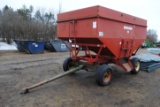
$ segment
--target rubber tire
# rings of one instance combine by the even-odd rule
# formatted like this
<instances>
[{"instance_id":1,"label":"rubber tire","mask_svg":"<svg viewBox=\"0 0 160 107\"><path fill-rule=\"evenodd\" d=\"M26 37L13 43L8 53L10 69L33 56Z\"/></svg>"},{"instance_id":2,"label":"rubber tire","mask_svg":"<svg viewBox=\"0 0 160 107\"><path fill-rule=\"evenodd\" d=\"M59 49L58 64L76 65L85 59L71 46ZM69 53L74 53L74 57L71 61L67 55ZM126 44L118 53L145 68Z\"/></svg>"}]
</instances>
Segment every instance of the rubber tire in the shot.
<instances>
[{"instance_id":1,"label":"rubber tire","mask_svg":"<svg viewBox=\"0 0 160 107\"><path fill-rule=\"evenodd\" d=\"M133 74L138 74L140 70L140 64L139 67L138 71L137 69L136 71L136 63L139 62L139 64L141 63L140 62L138 58L133 58L131 61L134 68L130 73Z\"/></svg>"},{"instance_id":2,"label":"rubber tire","mask_svg":"<svg viewBox=\"0 0 160 107\"><path fill-rule=\"evenodd\" d=\"M67 57L63 63L63 69L64 71L68 71L70 69L69 66L69 62L70 64L73 60L69 57L68 58Z\"/></svg>"},{"instance_id":3,"label":"rubber tire","mask_svg":"<svg viewBox=\"0 0 160 107\"><path fill-rule=\"evenodd\" d=\"M100 66L96 73L96 81L98 84L98 85L102 86L106 86L110 84L112 80L112 72L113 72L110 66L108 65L104 65ZM106 72L110 72L110 77L109 81L105 82L104 80L104 76Z\"/></svg>"}]
</instances>

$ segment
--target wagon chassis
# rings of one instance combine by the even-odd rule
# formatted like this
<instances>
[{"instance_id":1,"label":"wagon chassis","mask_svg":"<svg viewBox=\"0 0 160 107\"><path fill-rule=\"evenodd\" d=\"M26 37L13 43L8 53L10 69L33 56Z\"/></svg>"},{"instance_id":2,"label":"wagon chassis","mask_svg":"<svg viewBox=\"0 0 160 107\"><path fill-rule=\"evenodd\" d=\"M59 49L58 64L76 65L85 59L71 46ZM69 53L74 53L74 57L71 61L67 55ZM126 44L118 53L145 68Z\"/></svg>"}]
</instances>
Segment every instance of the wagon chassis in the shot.
<instances>
[{"instance_id":1,"label":"wagon chassis","mask_svg":"<svg viewBox=\"0 0 160 107\"><path fill-rule=\"evenodd\" d=\"M70 57L75 61L81 61L79 60L85 61L90 65L95 65L95 64L99 65L113 63L118 65L122 67L124 70L129 72L123 64L124 63L128 63L131 71L134 68L131 61L132 54L130 53L128 54L129 56L122 58L119 59L119 58L103 55L101 55L102 49L107 47L105 47L105 45L98 44L94 44L80 43L76 43L76 39L71 39L74 40L72 44L72 42L70 43L70 47L69 47L66 45L67 47L70 51ZM97 53L98 54L92 54L90 49L88 48L90 47L98 47L99 49ZM84 51L85 55L81 56L79 56L79 53L82 48L84 49ZM129 50L131 50L131 48L123 48L123 44L122 47L122 51L126 51L127 52ZM78 48L76 47L72 47L72 45L77 46L78 46ZM61 41L65 44L66 44L64 41L64 40ZM135 55L137 51L133 54Z\"/></svg>"}]
</instances>

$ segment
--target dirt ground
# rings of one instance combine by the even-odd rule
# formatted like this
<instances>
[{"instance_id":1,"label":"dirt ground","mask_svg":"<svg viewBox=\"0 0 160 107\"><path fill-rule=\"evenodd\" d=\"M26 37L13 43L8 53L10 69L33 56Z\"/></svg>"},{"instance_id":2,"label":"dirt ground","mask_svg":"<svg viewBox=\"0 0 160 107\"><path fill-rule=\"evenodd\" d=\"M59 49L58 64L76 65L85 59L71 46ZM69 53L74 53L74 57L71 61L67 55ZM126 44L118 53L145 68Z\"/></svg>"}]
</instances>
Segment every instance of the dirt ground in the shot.
<instances>
[{"instance_id":1,"label":"dirt ground","mask_svg":"<svg viewBox=\"0 0 160 107\"><path fill-rule=\"evenodd\" d=\"M114 107L121 107L119 106L126 107L158 107L160 104L160 69L158 69L153 72L149 73L142 71L137 75L132 75L124 71L118 67L114 67L114 71L113 79L112 83L108 86L102 87L97 85L95 81L95 72L87 72L83 70L77 72L73 75L69 75L55 81L42 86L35 89L31 90L29 94L24 95L20 95L21 89L25 87L49 78L63 72L62 66L64 59L68 57L70 53L57 53L45 52L44 54L28 55L30 54L21 53L17 51L1 51L0 54L0 107ZM142 49L137 53L142 53L146 52L146 50Z\"/></svg>"}]
</instances>

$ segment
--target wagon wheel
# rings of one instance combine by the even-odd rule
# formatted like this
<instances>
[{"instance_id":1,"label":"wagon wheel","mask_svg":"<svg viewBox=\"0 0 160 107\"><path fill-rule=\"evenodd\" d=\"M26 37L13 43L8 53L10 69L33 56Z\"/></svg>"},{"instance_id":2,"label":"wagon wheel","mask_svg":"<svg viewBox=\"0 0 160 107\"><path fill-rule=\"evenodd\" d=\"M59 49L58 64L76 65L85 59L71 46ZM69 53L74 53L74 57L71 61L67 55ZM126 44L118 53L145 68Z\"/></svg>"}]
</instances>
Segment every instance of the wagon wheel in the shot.
<instances>
[{"instance_id":1,"label":"wagon wheel","mask_svg":"<svg viewBox=\"0 0 160 107\"><path fill-rule=\"evenodd\" d=\"M66 71L67 71L75 67L75 62L69 57L70 58L66 58L63 64L63 70Z\"/></svg>"},{"instance_id":2,"label":"wagon wheel","mask_svg":"<svg viewBox=\"0 0 160 107\"><path fill-rule=\"evenodd\" d=\"M97 83L101 86L105 86L109 85L112 79L112 70L110 66L108 65L104 65L100 66L101 67L97 70L96 75L96 79Z\"/></svg>"},{"instance_id":3,"label":"wagon wheel","mask_svg":"<svg viewBox=\"0 0 160 107\"><path fill-rule=\"evenodd\" d=\"M140 62L138 58L133 58L131 61L133 66L133 70L130 72L133 74L138 74L140 70Z\"/></svg>"}]
</instances>

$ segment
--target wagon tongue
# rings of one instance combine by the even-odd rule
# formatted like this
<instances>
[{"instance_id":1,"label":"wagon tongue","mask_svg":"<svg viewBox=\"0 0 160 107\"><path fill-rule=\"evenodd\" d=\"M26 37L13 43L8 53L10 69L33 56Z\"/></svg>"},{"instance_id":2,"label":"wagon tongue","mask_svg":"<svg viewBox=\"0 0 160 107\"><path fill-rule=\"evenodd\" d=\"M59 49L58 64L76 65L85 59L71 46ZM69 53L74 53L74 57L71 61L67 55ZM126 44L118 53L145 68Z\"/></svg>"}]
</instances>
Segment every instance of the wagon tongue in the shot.
<instances>
[{"instance_id":1,"label":"wagon tongue","mask_svg":"<svg viewBox=\"0 0 160 107\"><path fill-rule=\"evenodd\" d=\"M83 69L84 65L79 65L79 66L71 69L66 72L60 74L48 79L33 85L29 87L25 88L22 89L22 93L21 91L20 94L25 94L29 93L29 89L30 90L40 86L55 80L67 75L77 71L81 69Z\"/></svg>"}]
</instances>

